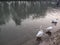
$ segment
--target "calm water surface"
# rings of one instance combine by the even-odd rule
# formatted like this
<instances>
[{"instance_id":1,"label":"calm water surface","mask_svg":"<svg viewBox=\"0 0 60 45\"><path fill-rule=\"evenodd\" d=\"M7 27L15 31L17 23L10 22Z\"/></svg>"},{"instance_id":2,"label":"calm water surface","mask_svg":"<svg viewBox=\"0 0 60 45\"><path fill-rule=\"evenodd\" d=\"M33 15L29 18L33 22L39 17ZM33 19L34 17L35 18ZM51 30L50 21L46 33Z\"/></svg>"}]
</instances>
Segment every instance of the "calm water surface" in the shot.
<instances>
[{"instance_id":1,"label":"calm water surface","mask_svg":"<svg viewBox=\"0 0 60 45\"><path fill-rule=\"evenodd\" d=\"M58 23L59 22L56 27L58 27L53 29L59 29L60 25L59 27L60 21L59 23L60 19L60 9L48 8L47 8L45 13L44 14L44 15L32 13L25 15L23 15L24 11L22 14L16 14L19 13L15 11L14 8L10 7L11 9L8 10L10 11L6 10L9 8L5 9L3 9L7 7L5 7L2 9L0 9L1 10L3 11L1 11L0 12L2 13L3 12L4 15L0 14L1 15L0 24L0 45L22 45L28 41L34 39L36 35L36 34L40 29L41 24L42 26L41 30L42 29L44 29L49 26L55 26L51 24L51 20L55 18L58 18L59 19ZM3 10L7 11L9 12L4 12ZM6 4L6 6L7 6L7 5ZM23 11L23 10L22 9L22 11ZM9 13L10 12L12 13Z\"/></svg>"}]
</instances>

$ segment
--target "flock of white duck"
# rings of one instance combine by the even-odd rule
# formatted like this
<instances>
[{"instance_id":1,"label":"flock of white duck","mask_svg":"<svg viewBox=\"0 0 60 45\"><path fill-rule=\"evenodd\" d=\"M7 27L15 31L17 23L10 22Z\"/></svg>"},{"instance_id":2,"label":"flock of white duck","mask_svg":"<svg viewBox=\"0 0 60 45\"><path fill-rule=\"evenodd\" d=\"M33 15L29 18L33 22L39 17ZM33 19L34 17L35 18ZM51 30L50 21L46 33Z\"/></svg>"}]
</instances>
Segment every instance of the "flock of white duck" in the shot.
<instances>
[{"instance_id":1,"label":"flock of white duck","mask_svg":"<svg viewBox=\"0 0 60 45\"><path fill-rule=\"evenodd\" d=\"M45 29L46 30L44 33L44 30L40 29L40 31L38 31L37 35L36 33L37 40L41 40L42 36L44 36L44 34L48 34L50 37L52 32L51 31L53 28L53 26L50 26ZM58 19L55 19L50 22L53 23L55 26L58 22ZM41 25L40 28L42 27Z\"/></svg>"}]
</instances>

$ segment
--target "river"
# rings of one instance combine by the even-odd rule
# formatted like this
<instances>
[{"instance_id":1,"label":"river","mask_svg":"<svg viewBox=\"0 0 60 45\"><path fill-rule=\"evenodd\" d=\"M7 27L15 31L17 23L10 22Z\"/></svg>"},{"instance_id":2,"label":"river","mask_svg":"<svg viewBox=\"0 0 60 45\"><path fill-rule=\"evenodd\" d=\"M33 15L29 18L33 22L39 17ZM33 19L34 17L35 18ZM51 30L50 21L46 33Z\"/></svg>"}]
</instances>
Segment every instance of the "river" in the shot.
<instances>
[{"instance_id":1,"label":"river","mask_svg":"<svg viewBox=\"0 0 60 45\"><path fill-rule=\"evenodd\" d=\"M48 26L54 26L51 22L52 21L52 19L58 18L59 21L60 21L60 9L51 8L51 7L46 8L48 7L44 8L44 6L42 6L43 7L43 9L41 8L43 10L42 12L38 9L38 10L35 10L33 11L33 9L32 8L30 9L28 8L28 10L32 10L32 11L29 11L29 12L28 11L26 12L23 6L21 6L21 8L20 7L18 8L17 5L15 5L16 7L11 6L11 7L8 7L8 5L5 3L5 5L3 7L0 7L0 11L1 13L0 13L0 45L26 45L27 42L29 42L29 44L33 45L31 43L32 43L31 40L35 40L37 32L40 30L40 27L42 25L42 28L41 29L45 29L46 27L48 27ZM59 29L59 25L60 23L57 24L58 25L56 29ZM25 6L24 4L21 4ZM23 11L22 9L24 9ZM21 8L23 8L21 9ZM34 11L36 11L34 12ZM36 9L36 8L35 9ZM24 12L25 12L25 13ZM42 13L43 12L43 13ZM35 44L34 45L35 45ZM36 45L37 45L37 44Z\"/></svg>"}]
</instances>

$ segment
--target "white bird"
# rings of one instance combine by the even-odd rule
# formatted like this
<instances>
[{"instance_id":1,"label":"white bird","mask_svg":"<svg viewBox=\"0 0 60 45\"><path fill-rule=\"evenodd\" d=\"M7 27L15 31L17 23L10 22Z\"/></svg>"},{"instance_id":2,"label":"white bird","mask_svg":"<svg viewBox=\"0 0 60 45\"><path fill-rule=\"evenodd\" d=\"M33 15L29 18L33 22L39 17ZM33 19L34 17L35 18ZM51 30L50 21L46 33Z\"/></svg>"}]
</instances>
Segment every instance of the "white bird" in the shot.
<instances>
[{"instance_id":1,"label":"white bird","mask_svg":"<svg viewBox=\"0 0 60 45\"><path fill-rule=\"evenodd\" d=\"M51 31L53 28L54 27L50 26L46 28L46 35L47 33L50 37L51 35Z\"/></svg>"},{"instance_id":2,"label":"white bird","mask_svg":"<svg viewBox=\"0 0 60 45\"><path fill-rule=\"evenodd\" d=\"M51 26L50 26L46 28L46 31L50 31L54 28Z\"/></svg>"},{"instance_id":3,"label":"white bird","mask_svg":"<svg viewBox=\"0 0 60 45\"><path fill-rule=\"evenodd\" d=\"M54 27L50 26L45 29L49 30L54 29L52 28Z\"/></svg>"},{"instance_id":4,"label":"white bird","mask_svg":"<svg viewBox=\"0 0 60 45\"><path fill-rule=\"evenodd\" d=\"M36 37L40 37L43 36L44 33L43 30L40 30L40 32L39 30L36 36Z\"/></svg>"},{"instance_id":5,"label":"white bird","mask_svg":"<svg viewBox=\"0 0 60 45\"><path fill-rule=\"evenodd\" d=\"M52 19L52 23L57 23L58 21L58 19L54 19L53 21Z\"/></svg>"},{"instance_id":6,"label":"white bird","mask_svg":"<svg viewBox=\"0 0 60 45\"><path fill-rule=\"evenodd\" d=\"M42 26L40 26L40 32L39 30L36 36L36 37L40 37L43 36L44 33L42 29L41 30Z\"/></svg>"}]
</instances>

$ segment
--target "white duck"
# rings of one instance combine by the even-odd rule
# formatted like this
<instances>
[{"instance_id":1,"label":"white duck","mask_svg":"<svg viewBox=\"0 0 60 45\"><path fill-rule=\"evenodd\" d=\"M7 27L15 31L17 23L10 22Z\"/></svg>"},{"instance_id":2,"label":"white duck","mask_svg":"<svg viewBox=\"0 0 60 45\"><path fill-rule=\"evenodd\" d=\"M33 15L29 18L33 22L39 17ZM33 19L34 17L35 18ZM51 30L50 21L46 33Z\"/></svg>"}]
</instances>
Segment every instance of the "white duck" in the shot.
<instances>
[{"instance_id":1,"label":"white duck","mask_svg":"<svg viewBox=\"0 0 60 45\"><path fill-rule=\"evenodd\" d=\"M50 26L46 28L46 35L47 33L50 37L52 32L50 31L54 28L51 26Z\"/></svg>"},{"instance_id":2,"label":"white duck","mask_svg":"<svg viewBox=\"0 0 60 45\"><path fill-rule=\"evenodd\" d=\"M54 27L50 26L46 28L47 31L50 30L54 29L52 28Z\"/></svg>"},{"instance_id":3,"label":"white duck","mask_svg":"<svg viewBox=\"0 0 60 45\"><path fill-rule=\"evenodd\" d=\"M54 19L53 21L52 19L52 23L54 23L56 25L58 21L58 19Z\"/></svg>"},{"instance_id":4,"label":"white duck","mask_svg":"<svg viewBox=\"0 0 60 45\"><path fill-rule=\"evenodd\" d=\"M40 32L39 30L36 36L36 37L40 37L43 36L44 33L42 29L41 30L42 25L40 28Z\"/></svg>"},{"instance_id":5,"label":"white duck","mask_svg":"<svg viewBox=\"0 0 60 45\"><path fill-rule=\"evenodd\" d=\"M43 30L40 30L40 32L39 30L36 36L36 37L40 37L43 36L44 33Z\"/></svg>"},{"instance_id":6,"label":"white duck","mask_svg":"<svg viewBox=\"0 0 60 45\"><path fill-rule=\"evenodd\" d=\"M40 28L40 32L39 30L36 36L38 38L35 40L40 40L41 41L44 33L42 29L41 30L42 25Z\"/></svg>"}]
</instances>

